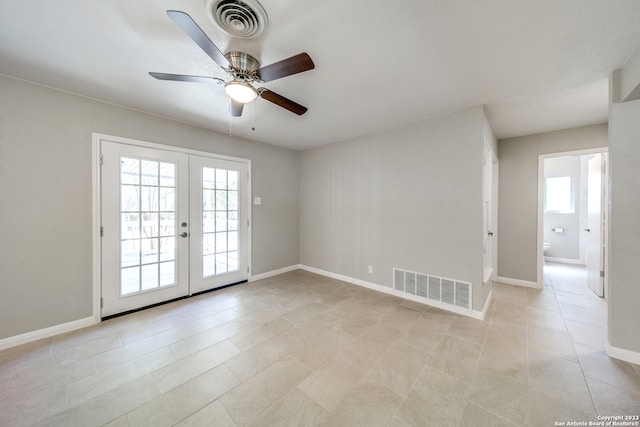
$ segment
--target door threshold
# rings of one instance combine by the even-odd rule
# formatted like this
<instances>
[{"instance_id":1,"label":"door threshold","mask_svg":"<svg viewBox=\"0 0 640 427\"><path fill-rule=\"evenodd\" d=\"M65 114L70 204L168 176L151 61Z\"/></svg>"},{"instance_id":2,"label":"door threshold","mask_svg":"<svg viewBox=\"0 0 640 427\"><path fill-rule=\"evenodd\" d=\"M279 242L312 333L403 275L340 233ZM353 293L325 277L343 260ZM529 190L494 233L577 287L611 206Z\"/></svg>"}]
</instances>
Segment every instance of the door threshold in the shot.
<instances>
[{"instance_id":1,"label":"door threshold","mask_svg":"<svg viewBox=\"0 0 640 427\"><path fill-rule=\"evenodd\" d=\"M134 313L175 302L204 294L209 293L220 290L230 287L248 282L248 280L241 281L215 288L198 292L190 295L187 295L169 300L134 309L102 317L101 316L101 321L104 321Z\"/></svg>"}]
</instances>

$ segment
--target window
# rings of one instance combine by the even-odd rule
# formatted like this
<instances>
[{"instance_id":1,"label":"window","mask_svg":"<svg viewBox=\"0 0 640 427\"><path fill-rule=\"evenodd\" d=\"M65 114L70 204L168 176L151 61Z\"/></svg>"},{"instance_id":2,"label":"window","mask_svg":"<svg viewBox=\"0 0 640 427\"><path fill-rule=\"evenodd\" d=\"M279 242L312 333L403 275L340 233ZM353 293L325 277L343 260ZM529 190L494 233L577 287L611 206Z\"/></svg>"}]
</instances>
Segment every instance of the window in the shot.
<instances>
[{"instance_id":1,"label":"window","mask_svg":"<svg viewBox=\"0 0 640 427\"><path fill-rule=\"evenodd\" d=\"M559 177L551 177L545 178L545 212L556 213L574 213L574 194L571 176L563 176Z\"/></svg>"}]
</instances>

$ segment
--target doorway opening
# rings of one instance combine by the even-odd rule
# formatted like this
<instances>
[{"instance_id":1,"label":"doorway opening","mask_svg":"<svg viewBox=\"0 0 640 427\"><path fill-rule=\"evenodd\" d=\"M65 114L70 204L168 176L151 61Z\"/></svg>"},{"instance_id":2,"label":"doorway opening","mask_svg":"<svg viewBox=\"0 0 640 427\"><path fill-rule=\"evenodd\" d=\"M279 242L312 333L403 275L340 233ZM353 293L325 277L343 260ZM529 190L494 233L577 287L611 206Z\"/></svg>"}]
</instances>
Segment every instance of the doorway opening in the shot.
<instances>
[{"instance_id":1,"label":"doorway opening","mask_svg":"<svg viewBox=\"0 0 640 427\"><path fill-rule=\"evenodd\" d=\"M606 300L608 290L606 268L606 241L608 216L607 191L607 167L608 157L606 148L540 155L539 160L538 241L538 284L541 288L552 276L565 278L557 286L569 286L572 292L584 293L588 292Z\"/></svg>"}]
</instances>

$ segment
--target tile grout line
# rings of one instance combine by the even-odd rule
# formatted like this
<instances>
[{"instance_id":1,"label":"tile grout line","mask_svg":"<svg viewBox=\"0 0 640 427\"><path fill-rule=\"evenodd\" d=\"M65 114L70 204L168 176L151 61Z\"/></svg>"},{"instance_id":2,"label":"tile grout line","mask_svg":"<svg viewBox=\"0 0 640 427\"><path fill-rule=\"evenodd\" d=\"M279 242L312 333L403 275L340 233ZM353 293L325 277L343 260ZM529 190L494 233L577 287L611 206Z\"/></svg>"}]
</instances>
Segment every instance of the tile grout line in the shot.
<instances>
[{"instance_id":1,"label":"tile grout line","mask_svg":"<svg viewBox=\"0 0 640 427\"><path fill-rule=\"evenodd\" d=\"M484 349L487 338L487 333L489 328L493 321L492 317L488 324L487 329L485 332L484 338L481 345L480 352L479 352L474 371L468 390L465 397L465 409L469 404L473 404L485 410L490 413L487 409L481 406L471 402L469 399L472 391L475 380L478 374L479 366L480 362ZM462 423L464 414L464 408L463 408L460 421L459 425Z\"/></svg>"},{"instance_id":2,"label":"tile grout line","mask_svg":"<svg viewBox=\"0 0 640 427\"><path fill-rule=\"evenodd\" d=\"M553 285L553 281L551 281L551 286L554 292L554 297L556 297L556 302L560 309L560 313L562 317L564 325L571 341L571 344L578 362L582 375L584 381L592 403L594 408L596 412L596 415L600 413L599 409L587 378L584 368L582 360L578 354L575 344L574 338L568 329L567 320L564 313L562 307L557 299L555 289Z\"/></svg>"},{"instance_id":3,"label":"tile grout line","mask_svg":"<svg viewBox=\"0 0 640 427\"><path fill-rule=\"evenodd\" d=\"M431 355L429 356L424 365L420 371L415 377L411 385L408 390L407 394L403 398L401 403L396 410L390 419L389 423L386 425L389 425L397 415L400 410L409 396L411 392L414 388L419 379L423 374L429 365L429 363L435 352L435 350L433 350ZM440 338L436 346L436 349L443 340L446 334L445 330ZM402 422L406 424L402 418L399 418ZM449 323L449 327L451 326Z\"/></svg>"},{"instance_id":4,"label":"tile grout line","mask_svg":"<svg viewBox=\"0 0 640 427\"><path fill-rule=\"evenodd\" d=\"M494 320L492 316L489 322L485 336L476 368L469 392L469 396L473 387L473 383L475 380L477 375L480 362L483 353L487 338L488 332ZM471 404L476 406L480 408L494 416L504 421L509 424L516 425L515 423L494 412L475 402L470 401L467 395L467 404ZM496 363L503 364L497 361L493 361ZM519 427L524 427L523 425Z\"/></svg>"},{"instance_id":5,"label":"tile grout line","mask_svg":"<svg viewBox=\"0 0 640 427\"><path fill-rule=\"evenodd\" d=\"M528 299L525 300L526 322L525 328L527 350L526 361L526 374L527 386L526 390L527 402L527 414L526 419L527 425L530 425L530 411L529 411L531 399L531 388L530 369L531 365L530 342L530 332L529 317L528 308L529 306ZM554 301L558 304L557 299L555 295L555 289L551 286L553 290ZM543 283L542 292L544 292L544 273L543 276Z\"/></svg>"}]
</instances>

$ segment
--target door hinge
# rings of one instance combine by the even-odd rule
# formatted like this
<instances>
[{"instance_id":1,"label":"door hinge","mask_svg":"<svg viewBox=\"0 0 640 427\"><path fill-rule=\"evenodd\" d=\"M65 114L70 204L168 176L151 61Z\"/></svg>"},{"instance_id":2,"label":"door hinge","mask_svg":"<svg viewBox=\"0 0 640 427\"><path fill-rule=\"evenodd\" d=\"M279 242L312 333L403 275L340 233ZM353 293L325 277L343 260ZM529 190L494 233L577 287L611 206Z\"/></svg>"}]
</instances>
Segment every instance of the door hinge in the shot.
<instances>
[{"instance_id":1,"label":"door hinge","mask_svg":"<svg viewBox=\"0 0 640 427\"><path fill-rule=\"evenodd\" d=\"M103 308L103 299L101 296L100 301L100 307Z\"/></svg>"},{"instance_id":2,"label":"door hinge","mask_svg":"<svg viewBox=\"0 0 640 427\"><path fill-rule=\"evenodd\" d=\"M104 155L100 154L99 159L99 164L102 165L103 165L103 156Z\"/></svg>"},{"instance_id":3,"label":"door hinge","mask_svg":"<svg viewBox=\"0 0 640 427\"><path fill-rule=\"evenodd\" d=\"M600 277L603 278L605 277L605 273L604 271L600 271Z\"/></svg>"},{"instance_id":4,"label":"door hinge","mask_svg":"<svg viewBox=\"0 0 640 427\"><path fill-rule=\"evenodd\" d=\"M104 231L103 226L100 226L100 236L103 237L104 233Z\"/></svg>"},{"instance_id":5,"label":"door hinge","mask_svg":"<svg viewBox=\"0 0 640 427\"><path fill-rule=\"evenodd\" d=\"M248 218L247 221L247 227L249 227L250 223Z\"/></svg>"},{"instance_id":6,"label":"door hinge","mask_svg":"<svg viewBox=\"0 0 640 427\"><path fill-rule=\"evenodd\" d=\"M247 266L247 273L251 272L250 271L249 266Z\"/></svg>"}]
</instances>

